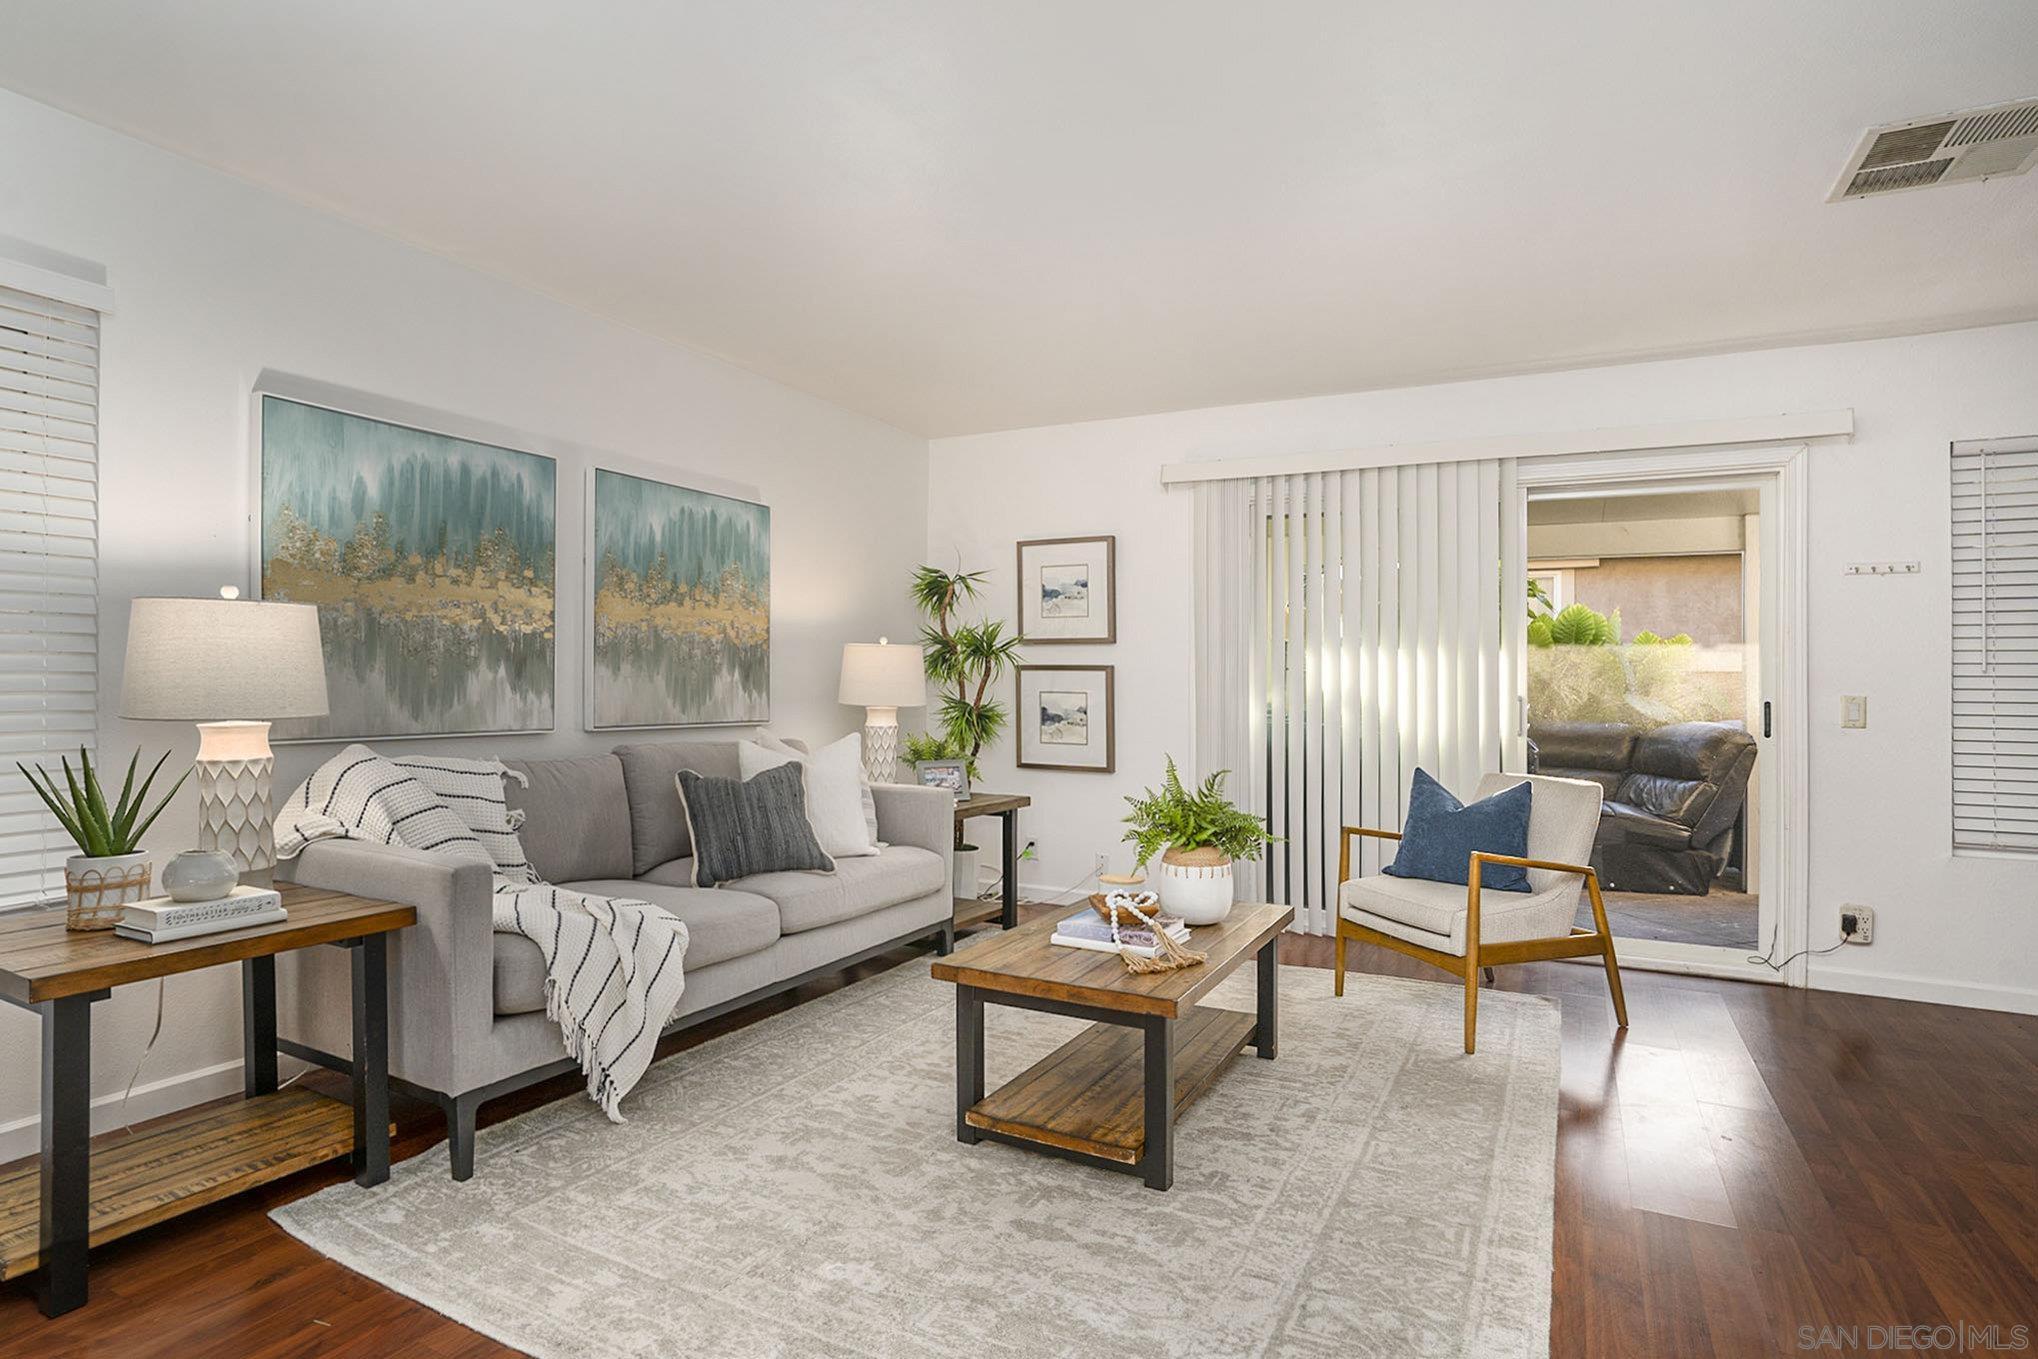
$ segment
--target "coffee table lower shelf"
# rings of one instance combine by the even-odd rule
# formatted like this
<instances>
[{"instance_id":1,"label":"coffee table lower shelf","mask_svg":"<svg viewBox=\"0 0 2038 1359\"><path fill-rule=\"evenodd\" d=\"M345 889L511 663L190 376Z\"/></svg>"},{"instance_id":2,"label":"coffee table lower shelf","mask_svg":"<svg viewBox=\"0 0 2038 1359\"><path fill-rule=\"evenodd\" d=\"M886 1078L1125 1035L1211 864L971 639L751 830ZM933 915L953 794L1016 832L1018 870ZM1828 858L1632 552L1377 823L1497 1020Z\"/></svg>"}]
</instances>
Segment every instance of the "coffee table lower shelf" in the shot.
<instances>
[{"instance_id":1,"label":"coffee table lower shelf","mask_svg":"<svg viewBox=\"0 0 2038 1359\"><path fill-rule=\"evenodd\" d=\"M1138 1164L1145 1150L1142 1031L1136 1028L1100 1021L967 1110L965 1122L990 1133L1128 1165ZM1214 1083L1221 1070L1252 1040L1256 1023L1254 1015L1200 1006L1176 1024L1173 1115L1175 1119Z\"/></svg>"}]
</instances>

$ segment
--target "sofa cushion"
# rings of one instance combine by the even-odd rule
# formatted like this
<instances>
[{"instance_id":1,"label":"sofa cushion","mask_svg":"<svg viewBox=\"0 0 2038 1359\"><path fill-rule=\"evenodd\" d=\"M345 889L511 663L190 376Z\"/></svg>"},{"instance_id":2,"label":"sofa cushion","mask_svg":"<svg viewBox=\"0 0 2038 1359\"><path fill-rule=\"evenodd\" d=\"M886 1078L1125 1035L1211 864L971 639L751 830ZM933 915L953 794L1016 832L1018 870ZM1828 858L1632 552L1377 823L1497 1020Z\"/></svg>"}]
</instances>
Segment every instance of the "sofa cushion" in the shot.
<instances>
[{"instance_id":1,"label":"sofa cushion","mask_svg":"<svg viewBox=\"0 0 2038 1359\"><path fill-rule=\"evenodd\" d=\"M1558 768L1623 772L1630 768L1637 740L1636 728L1620 723L1563 722L1535 724L1529 733L1537 748L1539 772L1555 773Z\"/></svg>"},{"instance_id":2,"label":"sofa cushion","mask_svg":"<svg viewBox=\"0 0 2038 1359\"><path fill-rule=\"evenodd\" d=\"M686 769L675 779L692 843L695 885L706 887L761 873L800 870L834 873L836 864L820 845L806 811L806 775L801 764L791 763L769 768L747 779L711 778Z\"/></svg>"},{"instance_id":3,"label":"sofa cushion","mask_svg":"<svg viewBox=\"0 0 2038 1359\"><path fill-rule=\"evenodd\" d=\"M507 768L524 775L528 782L519 788L515 780L506 780L505 793L509 808L525 813L518 833L532 870L547 883L562 884L575 879L632 877L631 826L621 764L613 754L571 759L506 761Z\"/></svg>"},{"instance_id":4,"label":"sofa cushion","mask_svg":"<svg viewBox=\"0 0 2038 1359\"><path fill-rule=\"evenodd\" d=\"M778 904L780 930L789 936L931 894L951 890L942 857L914 846L888 845L876 856L842 859L833 875L787 872L757 874L730 882L728 888L765 897Z\"/></svg>"},{"instance_id":5,"label":"sofa cushion","mask_svg":"<svg viewBox=\"0 0 2038 1359\"><path fill-rule=\"evenodd\" d=\"M615 747L614 754L620 761L627 794L627 822L633 846L630 872L616 876L640 876L653 867L692 854L690 838L677 790L676 775L683 769L718 778L740 778L736 741L625 744Z\"/></svg>"},{"instance_id":6,"label":"sofa cushion","mask_svg":"<svg viewBox=\"0 0 2038 1359\"><path fill-rule=\"evenodd\" d=\"M1693 825L1710 805L1718 791L1717 786L1706 781L1683 779L1639 772L1632 772L1624 777L1610 801L1638 809L1650 815L1677 822L1687 827Z\"/></svg>"},{"instance_id":7,"label":"sofa cushion","mask_svg":"<svg viewBox=\"0 0 2038 1359\"><path fill-rule=\"evenodd\" d=\"M1623 771L1594 769L1593 768L1556 766L1544 761L1539 763L1535 772L1543 776L1593 782L1601 787L1603 797L1613 797L1626 775Z\"/></svg>"},{"instance_id":8,"label":"sofa cushion","mask_svg":"<svg viewBox=\"0 0 2038 1359\"><path fill-rule=\"evenodd\" d=\"M688 927L689 941L683 964L690 972L765 949L780 937L779 912L772 901L737 891L674 886L620 878L575 881L558 885L588 894L646 901L681 919ZM544 1011L545 964L537 944L519 934L494 934L494 1010L499 1016Z\"/></svg>"}]
</instances>

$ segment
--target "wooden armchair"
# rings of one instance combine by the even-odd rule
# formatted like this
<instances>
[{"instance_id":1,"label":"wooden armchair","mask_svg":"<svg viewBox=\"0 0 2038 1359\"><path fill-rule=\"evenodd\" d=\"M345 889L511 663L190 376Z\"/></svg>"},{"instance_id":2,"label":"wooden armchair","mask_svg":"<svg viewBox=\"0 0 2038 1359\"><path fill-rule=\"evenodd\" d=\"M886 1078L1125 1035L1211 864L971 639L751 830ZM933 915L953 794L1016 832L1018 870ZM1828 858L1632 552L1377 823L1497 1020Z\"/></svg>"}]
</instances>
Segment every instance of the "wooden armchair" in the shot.
<instances>
[{"instance_id":1,"label":"wooden armchair","mask_svg":"<svg viewBox=\"0 0 2038 1359\"><path fill-rule=\"evenodd\" d=\"M1334 991L1342 996L1348 939L1373 943L1440 968L1464 979L1464 1050L1475 1051L1478 986L1481 968L1518 962L1598 955L1602 957L1618 1025L1628 1027L1624 996L1597 875L1588 864L1603 790L1595 783L1545 777L1490 774L1481 779L1475 798L1483 799L1525 780L1535 784L1526 857L1474 852L1469 859L1467 887L1381 874L1351 879L1351 843L1355 835L1399 841L1398 831L1346 826L1341 833ZM1529 871L1529 893L1481 891L1484 864L1516 865ZM1590 901L1596 928L1587 932L1573 926L1581 883Z\"/></svg>"}]
</instances>

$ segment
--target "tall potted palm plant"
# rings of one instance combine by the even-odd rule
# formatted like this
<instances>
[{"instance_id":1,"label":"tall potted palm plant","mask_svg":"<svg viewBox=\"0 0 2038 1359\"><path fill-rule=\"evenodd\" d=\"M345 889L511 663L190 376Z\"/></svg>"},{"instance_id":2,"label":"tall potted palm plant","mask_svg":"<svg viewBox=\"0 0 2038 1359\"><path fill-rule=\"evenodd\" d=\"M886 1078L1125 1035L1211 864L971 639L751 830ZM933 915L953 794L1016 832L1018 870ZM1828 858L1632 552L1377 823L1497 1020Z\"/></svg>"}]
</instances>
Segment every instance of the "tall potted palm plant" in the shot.
<instances>
[{"instance_id":1,"label":"tall potted palm plant","mask_svg":"<svg viewBox=\"0 0 2038 1359\"><path fill-rule=\"evenodd\" d=\"M926 620L921 635L926 674L941 696L931 731L909 737L904 744L905 757L913 763L938 759L965 760L971 781L978 779L977 757L1003 734L1010 722L1010 711L994 694L994 685L1018 663L1018 637L1007 633L1002 620L959 621L961 608L979 599L986 573L944 570L923 564L914 575L910 594ZM954 852L954 895L973 898L977 893L977 847L963 843L958 822Z\"/></svg>"}]
</instances>

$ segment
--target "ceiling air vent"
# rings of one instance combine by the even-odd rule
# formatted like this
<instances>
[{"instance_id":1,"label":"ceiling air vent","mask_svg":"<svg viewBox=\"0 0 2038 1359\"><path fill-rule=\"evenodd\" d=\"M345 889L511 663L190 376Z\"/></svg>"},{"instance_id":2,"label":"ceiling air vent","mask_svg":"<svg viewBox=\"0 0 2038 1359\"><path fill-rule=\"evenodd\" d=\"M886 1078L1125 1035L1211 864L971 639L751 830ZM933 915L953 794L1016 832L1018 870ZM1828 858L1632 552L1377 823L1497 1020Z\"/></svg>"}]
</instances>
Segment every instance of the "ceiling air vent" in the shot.
<instances>
[{"instance_id":1,"label":"ceiling air vent","mask_svg":"<svg viewBox=\"0 0 2038 1359\"><path fill-rule=\"evenodd\" d=\"M2025 173L2038 163L2038 98L1931 116L1872 128L1864 134L1827 201L1839 201L1926 187Z\"/></svg>"}]
</instances>

